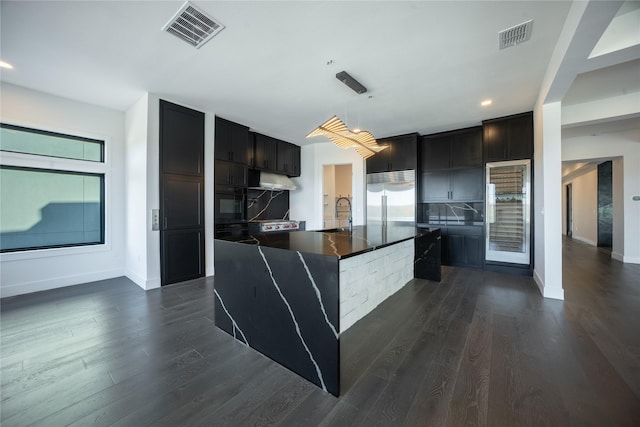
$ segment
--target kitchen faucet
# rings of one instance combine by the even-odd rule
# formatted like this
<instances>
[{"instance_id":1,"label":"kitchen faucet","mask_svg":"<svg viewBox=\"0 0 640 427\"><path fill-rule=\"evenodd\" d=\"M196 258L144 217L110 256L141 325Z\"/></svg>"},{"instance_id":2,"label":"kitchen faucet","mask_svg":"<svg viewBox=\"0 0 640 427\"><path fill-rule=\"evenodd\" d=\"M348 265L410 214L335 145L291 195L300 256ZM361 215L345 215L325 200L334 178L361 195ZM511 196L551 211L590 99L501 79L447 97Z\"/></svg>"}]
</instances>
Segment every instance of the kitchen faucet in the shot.
<instances>
[{"instance_id":1,"label":"kitchen faucet","mask_svg":"<svg viewBox=\"0 0 640 427\"><path fill-rule=\"evenodd\" d=\"M339 218L339 214L338 207L339 203L341 200L345 200L348 204L349 211L348 222L348 227L349 231L352 231L352 209L351 202L348 197L342 197L342 196L336 199L335 214L336 219Z\"/></svg>"}]
</instances>

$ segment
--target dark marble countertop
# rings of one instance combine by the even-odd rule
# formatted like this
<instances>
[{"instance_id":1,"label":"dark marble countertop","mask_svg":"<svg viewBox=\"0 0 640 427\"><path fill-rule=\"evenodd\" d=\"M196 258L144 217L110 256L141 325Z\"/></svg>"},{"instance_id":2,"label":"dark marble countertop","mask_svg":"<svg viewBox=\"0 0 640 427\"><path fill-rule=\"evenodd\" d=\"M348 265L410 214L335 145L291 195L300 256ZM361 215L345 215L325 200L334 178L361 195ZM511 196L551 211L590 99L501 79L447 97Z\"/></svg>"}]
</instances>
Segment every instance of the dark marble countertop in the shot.
<instances>
[{"instance_id":1,"label":"dark marble countertop","mask_svg":"<svg viewBox=\"0 0 640 427\"><path fill-rule=\"evenodd\" d=\"M232 237L221 239L240 243L256 245L327 256L335 256L341 259L377 249L430 233L438 228L429 228L406 226L355 226L351 232L347 230L343 231L302 231L267 233L258 233L249 235Z\"/></svg>"}]
</instances>

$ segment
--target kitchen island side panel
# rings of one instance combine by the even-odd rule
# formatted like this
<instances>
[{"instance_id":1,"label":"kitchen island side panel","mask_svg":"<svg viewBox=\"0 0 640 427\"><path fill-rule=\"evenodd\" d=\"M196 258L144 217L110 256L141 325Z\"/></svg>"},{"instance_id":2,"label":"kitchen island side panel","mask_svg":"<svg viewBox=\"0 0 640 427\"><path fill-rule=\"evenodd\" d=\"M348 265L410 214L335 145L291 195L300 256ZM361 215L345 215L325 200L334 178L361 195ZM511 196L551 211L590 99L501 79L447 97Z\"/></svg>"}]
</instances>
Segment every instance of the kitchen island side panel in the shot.
<instances>
[{"instance_id":1,"label":"kitchen island side panel","mask_svg":"<svg viewBox=\"0 0 640 427\"><path fill-rule=\"evenodd\" d=\"M339 357L338 258L220 240L215 240L215 324L231 335L334 395L339 395L340 362Z\"/></svg>"}]
</instances>

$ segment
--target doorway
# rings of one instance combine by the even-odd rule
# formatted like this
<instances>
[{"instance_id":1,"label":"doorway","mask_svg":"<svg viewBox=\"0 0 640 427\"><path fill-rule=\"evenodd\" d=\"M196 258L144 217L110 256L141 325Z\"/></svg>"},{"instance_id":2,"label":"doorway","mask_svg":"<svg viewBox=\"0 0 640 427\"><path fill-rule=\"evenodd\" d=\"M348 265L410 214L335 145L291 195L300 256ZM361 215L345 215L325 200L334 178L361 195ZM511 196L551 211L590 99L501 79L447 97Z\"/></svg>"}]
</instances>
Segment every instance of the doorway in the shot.
<instances>
[{"instance_id":1,"label":"doorway","mask_svg":"<svg viewBox=\"0 0 640 427\"><path fill-rule=\"evenodd\" d=\"M612 182L612 161L601 162L598 166L597 191L597 246L601 247L612 248L613 215Z\"/></svg>"},{"instance_id":2,"label":"doorway","mask_svg":"<svg viewBox=\"0 0 640 427\"><path fill-rule=\"evenodd\" d=\"M349 216L353 216L352 183L353 176L352 169L352 164L337 164L333 165L323 165L323 227L324 229L348 226Z\"/></svg>"},{"instance_id":3,"label":"doorway","mask_svg":"<svg viewBox=\"0 0 640 427\"><path fill-rule=\"evenodd\" d=\"M568 184L565 186L566 190L566 236L570 238L572 237L572 184Z\"/></svg>"}]
</instances>

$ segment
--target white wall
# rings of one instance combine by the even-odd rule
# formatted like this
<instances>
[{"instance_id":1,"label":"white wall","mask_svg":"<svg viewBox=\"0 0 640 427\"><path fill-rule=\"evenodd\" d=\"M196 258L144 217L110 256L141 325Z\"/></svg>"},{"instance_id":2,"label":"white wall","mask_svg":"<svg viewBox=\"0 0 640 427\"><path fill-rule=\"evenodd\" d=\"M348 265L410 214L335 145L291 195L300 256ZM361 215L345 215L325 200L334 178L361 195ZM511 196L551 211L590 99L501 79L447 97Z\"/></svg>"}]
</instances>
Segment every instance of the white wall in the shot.
<instances>
[{"instance_id":1,"label":"white wall","mask_svg":"<svg viewBox=\"0 0 640 427\"><path fill-rule=\"evenodd\" d=\"M598 226L597 205L597 185L598 177L597 168L587 173L574 178L568 182L572 184L572 220L573 224L572 237L591 245L597 246L597 230ZM567 203L563 202L563 208Z\"/></svg>"},{"instance_id":2,"label":"white wall","mask_svg":"<svg viewBox=\"0 0 640 427\"><path fill-rule=\"evenodd\" d=\"M337 164L352 164L353 217L354 225L364 225L365 205L365 161L353 150L343 150L329 142L308 145L301 147L301 176L297 178L292 178L298 189L290 193L290 218L307 221L306 228L310 230L323 228L323 166Z\"/></svg>"},{"instance_id":3,"label":"white wall","mask_svg":"<svg viewBox=\"0 0 640 427\"><path fill-rule=\"evenodd\" d=\"M40 129L106 140L105 154L107 173L105 182L106 214L105 244L85 247L63 248L0 254L0 296L5 297L120 276L124 274L125 234L125 113L46 94L1 82L0 119L4 122Z\"/></svg>"},{"instance_id":4,"label":"white wall","mask_svg":"<svg viewBox=\"0 0 640 427\"><path fill-rule=\"evenodd\" d=\"M612 257L621 261L631 263L640 263L640 201L634 201L633 196L640 196L640 129L619 132L568 138L562 140L562 161L573 161L619 157L613 161L613 197L614 205Z\"/></svg>"},{"instance_id":5,"label":"white wall","mask_svg":"<svg viewBox=\"0 0 640 427\"><path fill-rule=\"evenodd\" d=\"M564 299L564 291L562 287L562 232L561 159L561 107L560 102L538 104L534 111L534 201L533 205L534 233L534 279L544 297L559 299Z\"/></svg>"}]
</instances>

